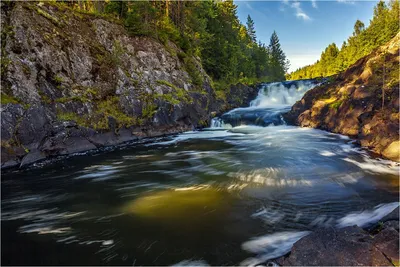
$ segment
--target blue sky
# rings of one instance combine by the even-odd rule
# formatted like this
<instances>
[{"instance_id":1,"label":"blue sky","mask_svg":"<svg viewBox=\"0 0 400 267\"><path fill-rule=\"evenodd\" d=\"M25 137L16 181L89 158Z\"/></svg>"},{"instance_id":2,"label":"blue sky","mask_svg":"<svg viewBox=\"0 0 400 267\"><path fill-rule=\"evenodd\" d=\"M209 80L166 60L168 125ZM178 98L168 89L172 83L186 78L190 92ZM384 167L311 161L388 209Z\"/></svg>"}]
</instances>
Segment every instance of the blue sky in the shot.
<instances>
[{"instance_id":1,"label":"blue sky","mask_svg":"<svg viewBox=\"0 0 400 267\"><path fill-rule=\"evenodd\" d=\"M335 42L339 49L343 42L352 34L354 24L358 18L367 26L373 15L373 8L378 1L352 1L348 0L326 1L293 1L289 0L275 1L251 1L235 0L235 3L238 7L238 15L241 22L245 24L249 13L255 23L256 34L258 39L267 44L273 31L276 31L280 40L281 46L291 64L289 72L306 65L313 63L319 59L321 53L330 43Z\"/></svg>"}]
</instances>

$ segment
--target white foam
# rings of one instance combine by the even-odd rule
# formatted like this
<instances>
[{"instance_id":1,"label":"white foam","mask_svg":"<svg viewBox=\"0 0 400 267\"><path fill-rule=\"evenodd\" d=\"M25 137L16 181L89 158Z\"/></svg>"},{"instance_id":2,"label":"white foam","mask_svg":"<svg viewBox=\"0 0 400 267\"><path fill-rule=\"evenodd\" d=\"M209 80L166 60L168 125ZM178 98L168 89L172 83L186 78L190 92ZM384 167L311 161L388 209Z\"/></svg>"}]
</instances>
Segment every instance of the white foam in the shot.
<instances>
[{"instance_id":1,"label":"white foam","mask_svg":"<svg viewBox=\"0 0 400 267\"><path fill-rule=\"evenodd\" d=\"M289 88L285 87L284 83L272 83L266 84L259 90L258 95L250 104L251 107L281 107L293 105L297 100L301 99L305 92L317 85L312 82L308 81L304 82L297 82L297 88L294 84Z\"/></svg>"},{"instance_id":2,"label":"white foam","mask_svg":"<svg viewBox=\"0 0 400 267\"><path fill-rule=\"evenodd\" d=\"M313 182L310 180L302 179L282 178L283 172L280 168L269 167L262 170L258 170L247 173L240 172L236 173L228 173L228 176L235 178L239 180L248 184L256 184L273 187L284 187L307 186L312 186Z\"/></svg>"},{"instance_id":3,"label":"white foam","mask_svg":"<svg viewBox=\"0 0 400 267\"><path fill-rule=\"evenodd\" d=\"M215 131L210 130L206 130L204 131L195 131L185 132L177 136L171 140L158 142L153 142L145 145L145 146L164 145L169 145L192 139L210 139L223 137L232 136L243 135L239 133L233 133L229 131L225 130L213 130Z\"/></svg>"},{"instance_id":4,"label":"white foam","mask_svg":"<svg viewBox=\"0 0 400 267\"><path fill-rule=\"evenodd\" d=\"M296 242L301 238L309 234L309 231L303 231L299 232L280 232L272 234L259 237L243 243L241 248L249 252L260 254L256 257L247 259L240 264L242 265L255 265L259 263L265 262L267 260L275 258L284 255L289 252L295 242Z\"/></svg>"},{"instance_id":5,"label":"white foam","mask_svg":"<svg viewBox=\"0 0 400 267\"><path fill-rule=\"evenodd\" d=\"M184 260L180 262L173 265L171 266L211 266L206 262L202 260Z\"/></svg>"},{"instance_id":6,"label":"white foam","mask_svg":"<svg viewBox=\"0 0 400 267\"><path fill-rule=\"evenodd\" d=\"M29 233L48 234L63 234L72 230L70 227L53 228L53 226L44 226L44 224L42 223L34 223L32 224L20 227L19 232L22 233Z\"/></svg>"},{"instance_id":7,"label":"white foam","mask_svg":"<svg viewBox=\"0 0 400 267\"><path fill-rule=\"evenodd\" d=\"M379 205L374 208L374 210L368 210L360 212L357 212L351 213L342 218L337 220L337 226L339 227L343 227L356 225L360 227L366 226L366 225L370 224L375 223L398 207L400 203L396 202L392 202L394 203L383 204Z\"/></svg>"},{"instance_id":8,"label":"white foam","mask_svg":"<svg viewBox=\"0 0 400 267\"><path fill-rule=\"evenodd\" d=\"M368 172L373 173L384 173L398 175L400 171L400 167L395 163L391 161L385 160L378 160L370 158L367 156L363 156L364 162L357 161L347 157L343 159L345 161L351 163Z\"/></svg>"},{"instance_id":9,"label":"white foam","mask_svg":"<svg viewBox=\"0 0 400 267\"><path fill-rule=\"evenodd\" d=\"M285 214L280 212L276 210L271 210L264 208L262 210L251 215L251 217L256 218L261 218L261 219L269 224L274 224L280 222L285 216Z\"/></svg>"},{"instance_id":10,"label":"white foam","mask_svg":"<svg viewBox=\"0 0 400 267\"><path fill-rule=\"evenodd\" d=\"M326 157L330 157L336 155L335 153L325 150L321 151L320 150L319 154Z\"/></svg>"},{"instance_id":11,"label":"white foam","mask_svg":"<svg viewBox=\"0 0 400 267\"><path fill-rule=\"evenodd\" d=\"M222 119L218 118L213 118L211 121L210 129L220 129L218 128L227 129L231 129L232 127L232 125L228 123L224 123L224 121Z\"/></svg>"}]
</instances>

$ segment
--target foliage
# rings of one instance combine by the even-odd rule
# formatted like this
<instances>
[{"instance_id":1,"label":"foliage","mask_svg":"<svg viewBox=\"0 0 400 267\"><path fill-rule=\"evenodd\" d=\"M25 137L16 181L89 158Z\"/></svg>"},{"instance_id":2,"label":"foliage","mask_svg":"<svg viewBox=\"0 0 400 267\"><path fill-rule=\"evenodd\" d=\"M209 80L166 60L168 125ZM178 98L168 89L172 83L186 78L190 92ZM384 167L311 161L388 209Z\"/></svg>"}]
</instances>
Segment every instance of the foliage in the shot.
<instances>
[{"instance_id":1,"label":"foliage","mask_svg":"<svg viewBox=\"0 0 400 267\"><path fill-rule=\"evenodd\" d=\"M270 56L271 65L273 73L273 77L276 77L281 80L284 80L285 73L287 72L289 65L289 64L286 59L286 57L282 50L280 46L279 39L275 31L274 31L271 37L269 46Z\"/></svg>"},{"instance_id":2,"label":"foliage","mask_svg":"<svg viewBox=\"0 0 400 267\"><path fill-rule=\"evenodd\" d=\"M359 59L371 53L376 48L382 45L390 40L398 33L400 28L399 21L399 0L392 0L387 4L382 0L375 6L373 17L367 29L362 21L357 20L354 26L354 30L353 35L349 37L347 41L344 42L339 50L335 43L330 44L321 55L320 60L313 64L299 69L287 76L288 79L291 80L329 76L343 71L353 64Z\"/></svg>"},{"instance_id":3,"label":"foliage","mask_svg":"<svg viewBox=\"0 0 400 267\"><path fill-rule=\"evenodd\" d=\"M248 15L246 24L247 28L247 33L253 42L256 42L257 41L255 28L254 26L254 22L250 16L251 15Z\"/></svg>"},{"instance_id":4,"label":"foliage","mask_svg":"<svg viewBox=\"0 0 400 267\"><path fill-rule=\"evenodd\" d=\"M95 1L88 0L75 3L65 2L65 4L81 11L98 13L117 17L121 20L130 34L140 36L147 36L157 39L168 47L168 41L175 43L181 50L177 54L190 76L194 85L199 86L203 84L202 75L198 70L197 64L193 61L195 56L199 58L208 75L216 81L232 84L244 79L254 81L283 80L288 67L286 59L279 45L279 40L274 32L274 45L268 47L261 43L257 43L256 33L254 27L254 22L249 15L246 26L240 23L237 14L237 7L232 0L222 1L172 1L168 0L156 1L111 1L99 3ZM270 53L270 48L274 48L274 53ZM99 58L103 60L109 59Z\"/></svg>"}]
</instances>

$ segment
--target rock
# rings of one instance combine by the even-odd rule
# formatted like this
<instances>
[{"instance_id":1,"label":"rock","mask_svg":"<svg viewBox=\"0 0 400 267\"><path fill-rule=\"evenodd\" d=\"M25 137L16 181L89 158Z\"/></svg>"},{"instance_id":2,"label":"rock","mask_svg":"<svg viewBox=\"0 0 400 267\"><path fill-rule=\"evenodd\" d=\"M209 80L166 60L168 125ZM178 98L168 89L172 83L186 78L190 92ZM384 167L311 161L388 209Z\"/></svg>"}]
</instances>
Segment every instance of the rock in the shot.
<instances>
[{"instance_id":1,"label":"rock","mask_svg":"<svg viewBox=\"0 0 400 267\"><path fill-rule=\"evenodd\" d=\"M27 110L24 114L20 123L16 127L16 134L18 139L21 144L27 146L33 143L37 143L42 141L46 137L50 131L50 116L47 110L42 106L33 106Z\"/></svg>"},{"instance_id":2,"label":"rock","mask_svg":"<svg viewBox=\"0 0 400 267\"><path fill-rule=\"evenodd\" d=\"M89 142L86 138L82 137L70 137L72 138L68 138L65 142L66 148L66 154L71 154L81 152L83 152L96 149L97 148L93 143Z\"/></svg>"},{"instance_id":3,"label":"rock","mask_svg":"<svg viewBox=\"0 0 400 267\"><path fill-rule=\"evenodd\" d=\"M361 265L368 266L386 266L392 264L379 249L375 245L374 240L369 233L356 226L339 229L330 228L328 229L319 229L307 236L301 239L295 243L288 257L280 260L284 265L330 266L357 266Z\"/></svg>"},{"instance_id":4,"label":"rock","mask_svg":"<svg viewBox=\"0 0 400 267\"><path fill-rule=\"evenodd\" d=\"M382 107L382 79L378 71L371 70L371 66L374 62L382 60L382 56L386 53L385 62L394 66L399 66L399 48L400 32L389 42L358 61L338 76L330 83L325 83L308 91L301 100L295 103L289 112L283 115L287 123L294 124L304 127L312 127L346 135L356 139L359 144L388 159L400 162L399 121L399 104L398 83L394 82L385 89L386 101ZM397 76L398 69L394 68L390 71Z\"/></svg>"},{"instance_id":5,"label":"rock","mask_svg":"<svg viewBox=\"0 0 400 267\"><path fill-rule=\"evenodd\" d=\"M5 104L7 105L2 105L1 110L1 140L8 140L14 137L15 132L17 124L19 120L23 115L24 111L23 107L19 104Z\"/></svg>"},{"instance_id":6,"label":"rock","mask_svg":"<svg viewBox=\"0 0 400 267\"><path fill-rule=\"evenodd\" d=\"M400 207L398 207L391 212L385 216L380 220L382 222L393 221L391 220L395 221L399 221L399 213Z\"/></svg>"},{"instance_id":7,"label":"rock","mask_svg":"<svg viewBox=\"0 0 400 267\"><path fill-rule=\"evenodd\" d=\"M396 230L397 231L399 231L399 225L398 221L392 220L390 221L388 221L383 224L383 228L392 228Z\"/></svg>"},{"instance_id":8,"label":"rock","mask_svg":"<svg viewBox=\"0 0 400 267\"><path fill-rule=\"evenodd\" d=\"M28 165L32 163L46 158L46 156L40 151L36 150L36 151L29 152L26 156L24 156L20 164L20 168L21 167Z\"/></svg>"},{"instance_id":9,"label":"rock","mask_svg":"<svg viewBox=\"0 0 400 267\"><path fill-rule=\"evenodd\" d=\"M367 231L357 226L351 226L339 229L331 228L318 229L309 235L302 238L293 245L290 253L271 261L284 266L300 265L313 266L325 266L329 265L334 266L391 266L393 262L399 262L399 206L391 212L379 221L379 223L371 228Z\"/></svg>"},{"instance_id":10,"label":"rock","mask_svg":"<svg viewBox=\"0 0 400 267\"><path fill-rule=\"evenodd\" d=\"M395 261L398 262L399 260L399 232L389 224L387 224L383 226L383 230L382 230L374 237L374 241L373 243L376 248L388 258L393 262ZM398 220L397 223L398 225Z\"/></svg>"},{"instance_id":11,"label":"rock","mask_svg":"<svg viewBox=\"0 0 400 267\"><path fill-rule=\"evenodd\" d=\"M400 162L400 141L395 141L385 148L385 149L382 153L383 156L387 158L395 161Z\"/></svg>"},{"instance_id":12,"label":"rock","mask_svg":"<svg viewBox=\"0 0 400 267\"><path fill-rule=\"evenodd\" d=\"M159 136L207 126L210 122L212 110L215 114L225 109L246 105L257 93L257 89L240 84L231 87L226 101L218 102L210 79L204 70L198 57L187 57L184 61L176 55L184 54L172 41L165 45L152 38L131 36L122 25L106 19L83 14L74 15L74 11L58 6L57 8L45 2L39 5L33 2L25 1L1 6L1 18L2 28L11 29L2 36L3 52L10 62L1 78L4 88L1 93L7 95L12 102L1 106L1 116L2 168L19 164L24 166L37 158L69 154L110 145L116 145L143 137ZM186 63L189 59L197 71L196 76L201 77L202 86L192 84L191 72L186 71ZM135 128L135 135L131 134Z\"/></svg>"}]
</instances>

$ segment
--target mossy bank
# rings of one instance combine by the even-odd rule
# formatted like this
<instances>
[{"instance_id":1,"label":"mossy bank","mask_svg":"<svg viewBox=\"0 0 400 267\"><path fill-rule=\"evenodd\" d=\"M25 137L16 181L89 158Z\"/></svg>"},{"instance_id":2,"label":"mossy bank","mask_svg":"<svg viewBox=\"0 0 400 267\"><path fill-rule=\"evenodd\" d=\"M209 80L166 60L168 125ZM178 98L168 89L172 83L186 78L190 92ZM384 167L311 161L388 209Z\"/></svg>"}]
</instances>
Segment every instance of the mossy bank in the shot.
<instances>
[{"instance_id":1,"label":"mossy bank","mask_svg":"<svg viewBox=\"0 0 400 267\"><path fill-rule=\"evenodd\" d=\"M118 21L102 16L77 12L58 4L47 2L1 2L1 77L2 81L1 104L1 150L2 167L21 166L52 156L64 155L98 148L103 146L112 145L145 137L150 137L190 130L208 125L212 114L218 113L225 100L216 96L211 80L204 70L199 58L187 55L172 42L161 43L155 39L130 35Z\"/></svg>"}]
</instances>

